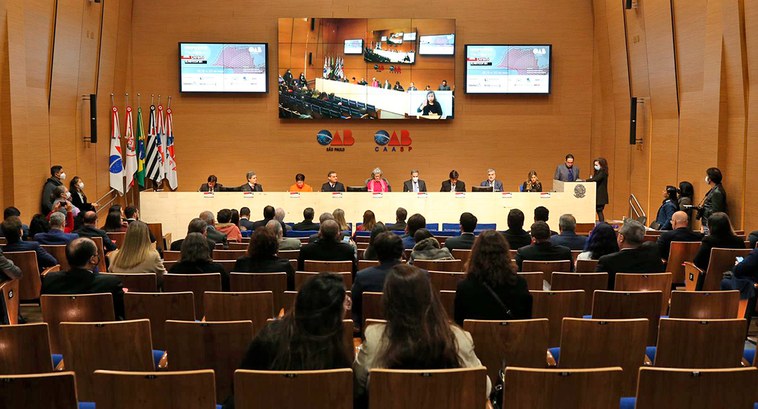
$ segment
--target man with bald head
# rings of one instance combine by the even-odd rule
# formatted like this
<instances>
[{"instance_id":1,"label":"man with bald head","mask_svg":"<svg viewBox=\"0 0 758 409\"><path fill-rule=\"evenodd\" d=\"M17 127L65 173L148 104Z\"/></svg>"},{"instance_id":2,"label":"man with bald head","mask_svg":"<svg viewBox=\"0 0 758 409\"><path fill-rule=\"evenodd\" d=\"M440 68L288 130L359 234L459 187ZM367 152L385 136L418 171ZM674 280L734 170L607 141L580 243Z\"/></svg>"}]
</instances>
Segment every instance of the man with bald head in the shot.
<instances>
[{"instance_id":1,"label":"man with bald head","mask_svg":"<svg viewBox=\"0 0 758 409\"><path fill-rule=\"evenodd\" d=\"M702 233L693 231L689 227L689 221L687 213L683 211L677 211L671 217L672 230L666 231L659 236L657 242L661 258L666 261L669 256L671 241L695 241L700 242L703 237Z\"/></svg>"},{"instance_id":2,"label":"man with bald head","mask_svg":"<svg viewBox=\"0 0 758 409\"><path fill-rule=\"evenodd\" d=\"M352 261L352 272L356 272L357 263L353 247L341 240L341 232L336 221L332 220L326 220L321 223L318 237L315 241L311 241L300 249L298 260L298 271L304 271L304 260L335 261Z\"/></svg>"},{"instance_id":3,"label":"man with bald head","mask_svg":"<svg viewBox=\"0 0 758 409\"><path fill-rule=\"evenodd\" d=\"M81 237L86 237L90 238L95 237L101 237L103 241L104 247L106 253L116 250L117 246L112 241L104 230L97 228L98 217L95 211L86 211L82 217L83 225L75 232Z\"/></svg>"},{"instance_id":4,"label":"man with bald head","mask_svg":"<svg viewBox=\"0 0 758 409\"><path fill-rule=\"evenodd\" d=\"M283 231L280 223L276 220L271 220L266 224L265 228L272 232L276 237L278 241L279 245L279 250L296 250L301 248L301 241L296 238L287 238L283 237Z\"/></svg>"}]
</instances>

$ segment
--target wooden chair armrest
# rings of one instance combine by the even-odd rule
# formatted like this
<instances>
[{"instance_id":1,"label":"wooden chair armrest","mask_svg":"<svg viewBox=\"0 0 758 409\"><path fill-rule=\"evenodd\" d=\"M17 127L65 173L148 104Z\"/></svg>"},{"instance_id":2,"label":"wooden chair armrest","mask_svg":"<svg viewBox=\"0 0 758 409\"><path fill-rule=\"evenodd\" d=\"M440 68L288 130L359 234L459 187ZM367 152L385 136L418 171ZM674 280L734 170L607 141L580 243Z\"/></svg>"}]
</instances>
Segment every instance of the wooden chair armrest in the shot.
<instances>
[{"instance_id":1,"label":"wooden chair armrest","mask_svg":"<svg viewBox=\"0 0 758 409\"><path fill-rule=\"evenodd\" d=\"M685 287L687 291L695 291L696 289L699 278L704 272L692 262L688 261L683 263L684 267L685 279Z\"/></svg>"},{"instance_id":2,"label":"wooden chair armrest","mask_svg":"<svg viewBox=\"0 0 758 409\"><path fill-rule=\"evenodd\" d=\"M647 353L644 358L643 366L652 366L653 364L653 363L647 355Z\"/></svg>"},{"instance_id":3,"label":"wooden chair armrest","mask_svg":"<svg viewBox=\"0 0 758 409\"><path fill-rule=\"evenodd\" d=\"M57 265L49 267L43 270L40 274L42 276L44 276L51 272L56 272L61 271L61 267L58 263Z\"/></svg>"},{"instance_id":4,"label":"wooden chair armrest","mask_svg":"<svg viewBox=\"0 0 758 409\"><path fill-rule=\"evenodd\" d=\"M554 357L549 350L547 351L546 352L546 358L547 366L550 367L557 367L557 362L556 362Z\"/></svg>"},{"instance_id":5,"label":"wooden chair armrest","mask_svg":"<svg viewBox=\"0 0 758 409\"><path fill-rule=\"evenodd\" d=\"M168 366L168 355L165 351L161 358L158 365L158 369L161 370L166 369Z\"/></svg>"}]
</instances>

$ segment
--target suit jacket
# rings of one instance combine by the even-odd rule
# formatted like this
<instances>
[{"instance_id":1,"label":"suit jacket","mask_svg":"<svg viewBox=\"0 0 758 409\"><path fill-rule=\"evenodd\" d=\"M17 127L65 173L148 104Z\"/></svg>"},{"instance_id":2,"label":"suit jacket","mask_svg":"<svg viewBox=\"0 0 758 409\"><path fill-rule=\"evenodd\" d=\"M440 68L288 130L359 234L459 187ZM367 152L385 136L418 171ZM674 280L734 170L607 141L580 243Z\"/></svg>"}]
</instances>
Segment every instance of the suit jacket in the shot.
<instances>
[{"instance_id":1,"label":"suit jacket","mask_svg":"<svg viewBox=\"0 0 758 409\"><path fill-rule=\"evenodd\" d=\"M389 224L387 225L386 226L388 230L397 231L403 231L406 229L407 225L408 224L404 221L400 221L402 222L397 222L393 224Z\"/></svg>"},{"instance_id":2,"label":"suit jacket","mask_svg":"<svg viewBox=\"0 0 758 409\"><path fill-rule=\"evenodd\" d=\"M12 261L8 259L2 254L2 250L0 250L0 274L4 275L8 279L18 279L22 277L22 272L19 267L15 265ZM0 276L0 282L4 279Z\"/></svg>"},{"instance_id":3,"label":"suit jacket","mask_svg":"<svg viewBox=\"0 0 758 409\"><path fill-rule=\"evenodd\" d=\"M450 180L446 180L442 182L440 192L450 192L451 190L451 184ZM465 182L458 180L455 187L455 192L464 192L466 191Z\"/></svg>"},{"instance_id":4,"label":"suit jacket","mask_svg":"<svg viewBox=\"0 0 758 409\"><path fill-rule=\"evenodd\" d=\"M445 247L450 250L457 249L471 249L476 238L475 233L462 233L460 236L448 238L445 242Z\"/></svg>"},{"instance_id":5,"label":"suit jacket","mask_svg":"<svg viewBox=\"0 0 758 409\"><path fill-rule=\"evenodd\" d=\"M596 205L604 205L609 203L607 185L608 180L608 176L602 169L590 177L586 180L596 182Z\"/></svg>"},{"instance_id":6,"label":"suit jacket","mask_svg":"<svg viewBox=\"0 0 758 409\"><path fill-rule=\"evenodd\" d=\"M54 266L58 264L58 261L51 254L41 247L39 243L35 241L18 241L20 242L6 244L3 248L3 251L7 252L28 251L35 251L37 257L37 261L40 271L44 270L45 268Z\"/></svg>"},{"instance_id":7,"label":"suit jacket","mask_svg":"<svg viewBox=\"0 0 758 409\"><path fill-rule=\"evenodd\" d=\"M320 192L345 192L346 190L344 184L340 183L341 182L336 182L334 187L333 188L328 181L321 186Z\"/></svg>"},{"instance_id":8,"label":"suit jacket","mask_svg":"<svg viewBox=\"0 0 758 409\"><path fill-rule=\"evenodd\" d=\"M36 233L33 240L45 245L66 245L71 241L79 237L79 235L75 233L66 233L60 230L52 229L48 232Z\"/></svg>"},{"instance_id":9,"label":"suit jacket","mask_svg":"<svg viewBox=\"0 0 758 409\"><path fill-rule=\"evenodd\" d=\"M703 239L703 234L699 232L695 232L687 227L683 227L677 229L666 231L661 234L657 240L660 256L663 259L668 259L670 251L671 241L681 241L685 242L700 241Z\"/></svg>"},{"instance_id":10,"label":"suit jacket","mask_svg":"<svg viewBox=\"0 0 758 409\"><path fill-rule=\"evenodd\" d=\"M239 191L246 192L263 192L263 189L261 184L254 184L256 185L251 187L249 183L245 183L239 187Z\"/></svg>"},{"instance_id":11,"label":"suit jacket","mask_svg":"<svg viewBox=\"0 0 758 409\"><path fill-rule=\"evenodd\" d=\"M89 270L78 268L73 268L66 272L52 272L42 277L42 294L80 294L109 293L113 294L114 311L117 318L122 318L125 316L123 298L124 294L121 279L117 277L95 273Z\"/></svg>"},{"instance_id":12,"label":"suit jacket","mask_svg":"<svg viewBox=\"0 0 758 409\"><path fill-rule=\"evenodd\" d=\"M607 272L609 275L609 290L613 290L615 286L615 277L616 273L659 273L665 271L656 243L647 242L635 249L626 249L600 257L596 270L599 272Z\"/></svg>"},{"instance_id":13,"label":"suit jacket","mask_svg":"<svg viewBox=\"0 0 758 409\"><path fill-rule=\"evenodd\" d=\"M734 275L739 278L743 278L751 280L753 282L758 282L758 249L753 249L743 260L743 261L735 266L733 270Z\"/></svg>"},{"instance_id":14,"label":"suit jacket","mask_svg":"<svg viewBox=\"0 0 758 409\"><path fill-rule=\"evenodd\" d=\"M531 237L528 232L522 229L520 231L512 229L509 229L503 232L505 237L509 243L511 249L516 250L522 247L527 246L531 244Z\"/></svg>"},{"instance_id":15,"label":"suit jacket","mask_svg":"<svg viewBox=\"0 0 758 409\"><path fill-rule=\"evenodd\" d=\"M71 203L81 211L82 213L88 211L97 211L92 204L87 201L87 196L82 192L71 191Z\"/></svg>"},{"instance_id":16,"label":"suit jacket","mask_svg":"<svg viewBox=\"0 0 758 409\"><path fill-rule=\"evenodd\" d=\"M545 261L572 260L570 249L567 247L554 245L552 242L547 241L519 248L516 255L516 262L518 266L518 270L522 272L522 267L523 261L528 260Z\"/></svg>"},{"instance_id":17,"label":"suit jacket","mask_svg":"<svg viewBox=\"0 0 758 409\"><path fill-rule=\"evenodd\" d=\"M564 162L563 164L558 165L555 172L553 179L562 181L567 182L569 181L568 174L568 169ZM580 169L575 163L572 168L573 170L574 181L580 178Z\"/></svg>"},{"instance_id":18,"label":"suit jacket","mask_svg":"<svg viewBox=\"0 0 758 409\"><path fill-rule=\"evenodd\" d=\"M403 192L413 192L413 184L412 180L408 180L404 182L403 187ZM419 179L418 182L419 192L427 192L427 188L424 180Z\"/></svg>"},{"instance_id":19,"label":"suit jacket","mask_svg":"<svg viewBox=\"0 0 758 409\"><path fill-rule=\"evenodd\" d=\"M357 272L353 284L351 293L352 305L351 313L354 324L358 327L362 327L362 296L364 292L383 292L384 282L387 274L391 268L400 263L400 260L391 260L393 261L383 262L376 266L366 268Z\"/></svg>"},{"instance_id":20,"label":"suit jacket","mask_svg":"<svg viewBox=\"0 0 758 409\"><path fill-rule=\"evenodd\" d=\"M251 230L255 230L259 227L265 227L268 222L275 219L265 219L257 221L256 221L252 223L252 225ZM281 226L283 234L287 235L286 234L287 228L286 230L287 225L283 222L279 222Z\"/></svg>"},{"instance_id":21,"label":"suit jacket","mask_svg":"<svg viewBox=\"0 0 758 409\"><path fill-rule=\"evenodd\" d=\"M303 222L297 223L293 225L292 230L297 231L319 230L320 226L320 224L318 223L314 223L313 220L308 221L304 220Z\"/></svg>"},{"instance_id":22,"label":"suit jacket","mask_svg":"<svg viewBox=\"0 0 758 409\"><path fill-rule=\"evenodd\" d=\"M723 185L719 184L710 189L703 201L702 219L707 220L714 212L723 212L728 213L727 206L727 197Z\"/></svg>"},{"instance_id":23,"label":"suit jacket","mask_svg":"<svg viewBox=\"0 0 758 409\"><path fill-rule=\"evenodd\" d=\"M170 251L181 251L181 247L184 239L178 239L180 240L173 241L170 246ZM213 240L209 239L206 236L207 244L208 242L209 254L212 256L216 244Z\"/></svg>"},{"instance_id":24,"label":"suit jacket","mask_svg":"<svg viewBox=\"0 0 758 409\"><path fill-rule=\"evenodd\" d=\"M502 181L496 179L493 183L494 185L494 190L492 190L496 192L500 192L504 191L504 189ZM485 180L480 183L480 187L488 187L490 186L489 181L490 180Z\"/></svg>"},{"instance_id":25,"label":"suit jacket","mask_svg":"<svg viewBox=\"0 0 758 409\"><path fill-rule=\"evenodd\" d=\"M228 249L228 241L227 236L223 233L217 230L212 226L207 226L206 233L207 238L211 240L215 243L222 243L223 249Z\"/></svg>"},{"instance_id":26,"label":"suit jacket","mask_svg":"<svg viewBox=\"0 0 758 409\"><path fill-rule=\"evenodd\" d=\"M54 189L58 186L62 186L62 182L56 177L49 177L43 187L41 202L42 215L48 215L52 210L54 200L51 197Z\"/></svg>"},{"instance_id":27,"label":"suit jacket","mask_svg":"<svg viewBox=\"0 0 758 409\"><path fill-rule=\"evenodd\" d=\"M532 315L532 297L528 289L526 281L523 277L518 276L515 284L507 284L492 289L512 313L509 317L504 310L483 283L469 277L459 282L456 291L454 312L455 322L462 326L465 319L499 320L524 319L530 319Z\"/></svg>"},{"instance_id":28,"label":"suit jacket","mask_svg":"<svg viewBox=\"0 0 758 409\"><path fill-rule=\"evenodd\" d=\"M86 237L90 238L95 237L101 237L103 241L104 248L106 252L115 251L117 247L108 236L106 232L93 226L83 225L76 233L81 237Z\"/></svg>"},{"instance_id":29,"label":"suit jacket","mask_svg":"<svg viewBox=\"0 0 758 409\"><path fill-rule=\"evenodd\" d=\"M241 231L244 226L245 230L252 230L253 222L250 220L246 218L240 218L239 225Z\"/></svg>"},{"instance_id":30,"label":"suit jacket","mask_svg":"<svg viewBox=\"0 0 758 409\"><path fill-rule=\"evenodd\" d=\"M288 259L281 259L275 256L265 257L258 259L254 259L246 256L237 259L233 271L238 272L258 273L273 272L285 272L287 275L287 290L294 290L295 272Z\"/></svg>"},{"instance_id":31,"label":"suit jacket","mask_svg":"<svg viewBox=\"0 0 758 409\"><path fill-rule=\"evenodd\" d=\"M588 238L586 237L577 235L574 231L565 231L557 235L551 236L550 240L553 244L567 247L571 250L583 250Z\"/></svg>"},{"instance_id":32,"label":"suit jacket","mask_svg":"<svg viewBox=\"0 0 758 409\"><path fill-rule=\"evenodd\" d=\"M352 261L352 272L357 271L357 263L353 247L348 244L338 241L320 239L301 247L298 259L298 270L303 272L305 260L338 261Z\"/></svg>"},{"instance_id":33,"label":"suit jacket","mask_svg":"<svg viewBox=\"0 0 758 409\"><path fill-rule=\"evenodd\" d=\"M202 192L209 192L210 190L208 183L204 183L200 186L199 191ZM219 192L224 191L224 188L222 184L218 183L217 182L214 188L214 192Z\"/></svg>"},{"instance_id":34,"label":"suit jacket","mask_svg":"<svg viewBox=\"0 0 758 409\"><path fill-rule=\"evenodd\" d=\"M302 244L300 240L296 238L285 238L287 237L283 238L279 242L279 250L295 250L300 249Z\"/></svg>"}]
</instances>

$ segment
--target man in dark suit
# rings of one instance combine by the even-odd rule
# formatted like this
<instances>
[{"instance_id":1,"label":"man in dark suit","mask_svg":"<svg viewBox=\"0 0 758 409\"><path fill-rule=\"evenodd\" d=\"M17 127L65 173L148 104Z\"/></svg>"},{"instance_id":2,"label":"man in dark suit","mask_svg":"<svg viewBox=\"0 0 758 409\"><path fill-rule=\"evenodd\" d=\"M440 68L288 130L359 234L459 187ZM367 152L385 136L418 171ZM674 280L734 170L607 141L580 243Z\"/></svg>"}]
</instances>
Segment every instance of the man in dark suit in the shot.
<instances>
[{"instance_id":1,"label":"man in dark suit","mask_svg":"<svg viewBox=\"0 0 758 409\"><path fill-rule=\"evenodd\" d=\"M459 221L460 223L461 234L460 236L448 238L445 242L445 247L450 250L457 249L471 249L475 240L474 230L475 230L478 220L472 213L466 212L461 214Z\"/></svg>"},{"instance_id":2,"label":"man in dark suit","mask_svg":"<svg viewBox=\"0 0 758 409\"><path fill-rule=\"evenodd\" d=\"M465 192L466 190L465 186L465 182L458 180L459 174L456 170L452 170L449 175L449 179L442 182L440 192L449 192L453 191L458 192Z\"/></svg>"},{"instance_id":3,"label":"man in dark suit","mask_svg":"<svg viewBox=\"0 0 758 409\"><path fill-rule=\"evenodd\" d=\"M319 230L319 224L312 222L315 216L315 212L313 208L309 207L303 210L303 215L304 219L302 222L294 224L292 230L296 231L315 230Z\"/></svg>"},{"instance_id":4,"label":"man in dark suit","mask_svg":"<svg viewBox=\"0 0 758 409\"><path fill-rule=\"evenodd\" d=\"M252 230L253 223L250 219L251 213L250 208L245 206L240 209L240 217L239 226L241 231Z\"/></svg>"},{"instance_id":5,"label":"man in dark suit","mask_svg":"<svg viewBox=\"0 0 758 409\"><path fill-rule=\"evenodd\" d=\"M268 222L276 218L276 209L272 206L268 205L263 208L263 220L261 220L254 222L251 229L253 231L259 227L265 227ZM282 227L283 231L286 231L286 227L287 227L283 221L278 221Z\"/></svg>"},{"instance_id":6,"label":"man in dark suit","mask_svg":"<svg viewBox=\"0 0 758 409\"><path fill-rule=\"evenodd\" d=\"M206 237L211 240L215 243L222 243L223 249L228 249L228 240L226 235L215 229L215 217L213 213L209 211L203 211L199 216L206 224Z\"/></svg>"},{"instance_id":7,"label":"man in dark suit","mask_svg":"<svg viewBox=\"0 0 758 409\"><path fill-rule=\"evenodd\" d=\"M571 252L569 248L555 245L550 242L550 230L548 226L545 222L539 221L531 225L532 244L518 249L516 256L516 262L518 267L518 271L522 271L523 261L527 260L546 261L571 260Z\"/></svg>"},{"instance_id":8,"label":"man in dark suit","mask_svg":"<svg viewBox=\"0 0 758 409\"><path fill-rule=\"evenodd\" d=\"M199 218L194 218L189 223L187 231L187 235L194 233L199 233L206 237L210 254L212 257L213 251L215 248L216 242L208 238L208 227L207 223L203 220ZM179 239L171 243L170 250L173 251L181 251L182 244L185 239Z\"/></svg>"},{"instance_id":9,"label":"man in dark suit","mask_svg":"<svg viewBox=\"0 0 758 409\"><path fill-rule=\"evenodd\" d=\"M218 183L217 177L214 175L209 175L206 183L202 184L199 189L200 192L211 192L224 191L224 188L222 184Z\"/></svg>"},{"instance_id":10,"label":"man in dark suit","mask_svg":"<svg viewBox=\"0 0 758 409\"><path fill-rule=\"evenodd\" d=\"M503 233L507 240L511 249L516 250L520 248L531 244L531 237L528 232L523 229L525 218L524 213L518 209L511 209L509 212L507 221L509 229L503 232Z\"/></svg>"},{"instance_id":11,"label":"man in dark suit","mask_svg":"<svg viewBox=\"0 0 758 409\"><path fill-rule=\"evenodd\" d=\"M246 175L247 183L246 183L239 187L239 190L243 192L263 192L262 185L257 183L257 174L253 171L248 171Z\"/></svg>"},{"instance_id":12,"label":"man in dark suit","mask_svg":"<svg viewBox=\"0 0 758 409\"><path fill-rule=\"evenodd\" d=\"M595 270L599 272L607 272L609 275L609 289L613 290L615 286L615 276L617 272L626 273L656 273L663 272L664 268L657 245L651 242L644 243L645 226L635 220L631 220L627 219L623 226L618 230L617 240L620 250L619 252L608 254L601 257Z\"/></svg>"},{"instance_id":13,"label":"man in dark suit","mask_svg":"<svg viewBox=\"0 0 758 409\"><path fill-rule=\"evenodd\" d=\"M320 192L345 192L345 185L339 182L338 183L338 179L336 171L328 171L328 181L321 186Z\"/></svg>"},{"instance_id":14,"label":"man in dark suit","mask_svg":"<svg viewBox=\"0 0 758 409\"><path fill-rule=\"evenodd\" d=\"M548 209L544 206L539 206L534 209L534 222L542 221L546 223L548 222L549 218L549 209ZM554 231L550 230L551 236L553 235L557 235L558 233Z\"/></svg>"},{"instance_id":15,"label":"man in dark suit","mask_svg":"<svg viewBox=\"0 0 758 409\"><path fill-rule=\"evenodd\" d=\"M7 252L24 251L35 251L37 257L37 261L40 271L58 264L58 261L35 241L22 241L22 223L18 217L13 216L4 220L2 224L2 230L8 243L3 247L3 251Z\"/></svg>"},{"instance_id":16,"label":"man in dark suit","mask_svg":"<svg viewBox=\"0 0 758 409\"><path fill-rule=\"evenodd\" d=\"M488 170L488 175L487 179L481 182L480 187L486 187L490 188L494 192L502 192L504 189L502 181L496 179L496 171L490 167Z\"/></svg>"},{"instance_id":17,"label":"man in dark suit","mask_svg":"<svg viewBox=\"0 0 758 409\"><path fill-rule=\"evenodd\" d=\"M551 236L550 240L553 244L567 247L572 250L583 250L587 241L587 237L577 235L575 232L576 228L576 220L572 214L563 214L559 220L559 226L560 234Z\"/></svg>"},{"instance_id":18,"label":"man in dark suit","mask_svg":"<svg viewBox=\"0 0 758 409\"><path fill-rule=\"evenodd\" d=\"M424 180L419 180L419 171L415 169L411 171L411 179L404 182L403 187L403 192L427 192L427 188Z\"/></svg>"},{"instance_id":19,"label":"man in dark suit","mask_svg":"<svg viewBox=\"0 0 758 409\"><path fill-rule=\"evenodd\" d=\"M557 166L554 176L554 180L557 180L565 182L574 182L580 178L579 173L580 172L579 167L574 165L574 156L571 154L567 154L565 157L565 163Z\"/></svg>"},{"instance_id":20,"label":"man in dark suit","mask_svg":"<svg viewBox=\"0 0 758 409\"><path fill-rule=\"evenodd\" d=\"M298 270L303 272L305 260L338 261L346 261L348 260L352 262L352 272L356 272L357 263L353 247L346 243L340 241L341 234L338 224L333 220L327 220L321 223L318 240L311 242L300 249L298 260Z\"/></svg>"},{"instance_id":21,"label":"man in dark suit","mask_svg":"<svg viewBox=\"0 0 758 409\"><path fill-rule=\"evenodd\" d=\"M66 217L60 212L54 212L49 216L50 230L47 232L41 232L34 235L33 240L45 245L64 245L73 240L79 237L78 234L72 233L65 233L64 230L66 223Z\"/></svg>"},{"instance_id":22,"label":"man in dark suit","mask_svg":"<svg viewBox=\"0 0 758 409\"><path fill-rule=\"evenodd\" d=\"M407 225L406 221L407 215L407 210L401 206L396 209L396 221L394 224L390 224L386 226L388 230L399 231L404 231Z\"/></svg>"},{"instance_id":23,"label":"man in dark suit","mask_svg":"<svg viewBox=\"0 0 758 409\"><path fill-rule=\"evenodd\" d=\"M401 258L403 254L403 246L402 241L399 236L391 232L385 232L378 234L374 241L373 247L380 265L370 267L357 272L352 288L351 296L352 300L352 318L356 326L360 327L362 323L362 296L364 292L382 292L386 275L391 268L401 262Z\"/></svg>"},{"instance_id":24,"label":"man in dark suit","mask_svg":"<svg viewBox=\"0 0 758 409\"><path fill-rule=\"evenodd\" d=\"M66 248L66 257L71 269L65 272L52 272L44 276L42 280L42 294L78 294L111 293L113 297L114 311L117 319L124 317L123 286L120 278L96 273L92 271L99 263L99 258L97 248L94 242L88 238L78 238L69 243Z\"/></svg>"},{"instance_id":25,"label":"man in dark suit","mask_svg":"<svg viewBox=\"0 0 758 409\"><path fill-rule=\"evenodd\" d=\"M426 220L424 216L418 213L411 216L408 220L408 222L405 230L406 234L401 237L405 249L412 249L416 243L414 239L414 236L417 230L426 227Z\"/></svg>"},{"instance_id":26,"label":"man in dark suit","mask_svg":"<svg viewBox=\"0 0 758 409\"><path fill-rule=\"evenodd\" d=\"M81 237L86 237L90 238L95 237L102 237L104 249L106 253L116 250L117 246L109 237L105 231L96 227L98 219L95 211L86 211L83 216L83 226L75 232Z\"/></svg>"},{"instance_id":27,"label":"man in dark suit","mask_svg":"<svg viewBox=\"0 0 758 409\"><path fill-rule=\"evenodd\" d=\"M696 232L689 228L689 219L686 212L682 211L678 211L673 214L671 219L672 229L662 233L657 240L660 256L663 260L667 260L669 256L671 241L693 242L692 241L698 242L702 241L703 237L702 233Z\"/></svg>"}]
</instances>

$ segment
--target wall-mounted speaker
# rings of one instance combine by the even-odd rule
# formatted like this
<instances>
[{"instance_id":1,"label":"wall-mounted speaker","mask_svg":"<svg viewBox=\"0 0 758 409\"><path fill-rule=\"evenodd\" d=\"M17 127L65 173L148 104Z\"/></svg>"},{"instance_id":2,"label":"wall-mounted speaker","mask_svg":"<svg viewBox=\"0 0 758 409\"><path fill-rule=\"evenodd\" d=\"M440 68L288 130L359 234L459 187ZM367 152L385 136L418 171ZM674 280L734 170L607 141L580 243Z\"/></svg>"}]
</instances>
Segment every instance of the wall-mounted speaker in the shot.
<instances>
[{"instance_id":1,"label":"wall-mounted speaker","mask_svg":"<svg viewBox=\"0 0 758 409\"><path fill-rule=\"evenodd\" d=\"M97 94L90 94L89 98L90 106L90 143L97 143Z\"/></svg>"},{"instance_id":2,"label":"wall-mounted speaker","mask_svg":"<svg viewBox=\"0 0 758 409\"><path fill-rule=\"evenodd\" d=\"M310 30L313 31L315 30L315 18L311 18L310 21Z\"/></svg>"},{"instance_id":3,"label":"wall-mounted speaker","mask_svg":"<svg viewBox=\"0 0 758 409\"><path fill-rule=\"evenodd\" d=\"M635 145L637 141L636 135L637 113L637 97L631 97L630 118L630 137L629 141L630 145Z\"/></svg>"},{"instance_id":4,"label":"wall-mounted speaker","mask_svg":"<svg viewBox=\"0 0 758 409\"><path fill-rule=\"evenodd\" d=\"M309 52L308 55L308 65L312 65L312 52Z\"/></svg>"}]
</instances>

